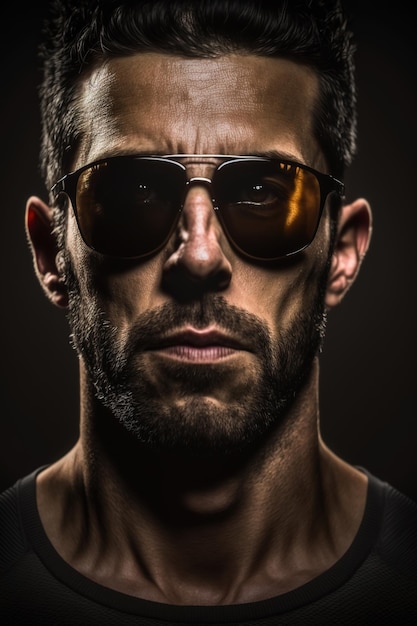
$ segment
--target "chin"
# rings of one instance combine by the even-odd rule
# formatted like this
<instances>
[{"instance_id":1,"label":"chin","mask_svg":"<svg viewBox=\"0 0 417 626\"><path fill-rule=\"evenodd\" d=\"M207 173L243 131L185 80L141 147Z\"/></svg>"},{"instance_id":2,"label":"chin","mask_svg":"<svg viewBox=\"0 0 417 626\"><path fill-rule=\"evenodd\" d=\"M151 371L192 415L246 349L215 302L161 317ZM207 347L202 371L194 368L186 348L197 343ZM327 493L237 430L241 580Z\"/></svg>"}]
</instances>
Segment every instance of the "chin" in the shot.
<instances>
[{"instance_id":1,"label":"chin","mask_svg":"<svg viewBox=\"0 0 417 626\"><path fill-rule=\"evenodd\" d=\"M124 429L139 442L148 446L169 451L176 451L189 455L229 455L242 452L260 444L270 432L284 422L288 402L285 398L277 402L277 397L267 393L252 393L249 398L247 386L246 394L233 401L224 402L212 397L202 395L184 398L168 405L166 399L157 398L147 399L142 395L137 396L133 393L115 394L113 402L109 402L109 395L106 396L106 406Z\"/></svg>"}]
</instances>

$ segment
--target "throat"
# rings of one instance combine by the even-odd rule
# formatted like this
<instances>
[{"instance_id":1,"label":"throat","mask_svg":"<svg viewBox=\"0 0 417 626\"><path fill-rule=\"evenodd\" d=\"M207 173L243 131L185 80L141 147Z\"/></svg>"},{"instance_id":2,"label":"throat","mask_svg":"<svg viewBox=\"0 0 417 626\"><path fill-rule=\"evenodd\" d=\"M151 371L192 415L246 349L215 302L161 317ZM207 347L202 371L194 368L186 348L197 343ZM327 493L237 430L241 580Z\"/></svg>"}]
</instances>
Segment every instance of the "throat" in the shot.
<instances>
[{"instance_id":1,"label":"throat","mask_svg":"<svg viewBox=\"0 0 417 626\"><path fill-rule=\"evenodd\" d=\"M289 591L310 580L333 565L349 546L359 526L364 506L364 492L362 479L350 474L340 462L333 459L318 460L316 467L308 462L312 482L300 478L309 475L305 465L296 472L287 470L285 482L278 461L273 465L269 456L242 472L242 467L217 468L200 459L199 472L190 473L190 465L179 461L174 473L160 469L161 457L139 479L126 485L102 467L100 494L91 493L92 485L76 479L74 450L65 461L42 472L38 480L39 507L46 532L58 552L72 567L101 585L145 599L172 604L200 604L215 605L262 600ZM188 479L179 489L178 482L188 471Z\"/></svg>"}]
</instances>

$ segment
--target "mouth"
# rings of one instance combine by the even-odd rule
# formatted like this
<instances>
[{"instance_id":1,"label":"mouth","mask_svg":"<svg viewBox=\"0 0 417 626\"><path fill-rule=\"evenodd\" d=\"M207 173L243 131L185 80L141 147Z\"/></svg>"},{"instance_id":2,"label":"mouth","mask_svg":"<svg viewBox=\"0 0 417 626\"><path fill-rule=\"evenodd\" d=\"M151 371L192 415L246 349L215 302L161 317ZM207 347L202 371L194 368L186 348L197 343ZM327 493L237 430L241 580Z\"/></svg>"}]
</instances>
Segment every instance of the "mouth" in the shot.
<instances>
[{"instance_id":1,"label":"mouth","mask_svg":"<svg viewBox=\"0 0 417 626\"><path fill-rule=\"evenodd\" d=\"M153 345L148 347L148 350L165 357L178 360L185 362L200 363L211 363L235 356L245 352L250 352L249 348L239 340L233 337L216 329L208 329L198 330L194 328L188 328L181 331L162 338L158 342Z\"/></svg>"}]
</instances>

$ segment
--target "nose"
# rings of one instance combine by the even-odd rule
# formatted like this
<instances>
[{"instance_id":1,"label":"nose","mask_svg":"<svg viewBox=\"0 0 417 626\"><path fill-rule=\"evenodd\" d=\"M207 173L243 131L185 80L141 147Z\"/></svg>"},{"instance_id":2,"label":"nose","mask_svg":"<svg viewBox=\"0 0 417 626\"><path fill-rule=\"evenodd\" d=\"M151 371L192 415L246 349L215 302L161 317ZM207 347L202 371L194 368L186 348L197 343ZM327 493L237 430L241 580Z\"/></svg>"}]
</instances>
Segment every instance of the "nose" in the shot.
<instances>
[{"instance_id":1,"label":"nose","mask_svg":"<svg viewBox=\"0 0 417 626\"><path fill-rule=\"evenodd\" d=\"M166 261L164 267L164 281L167 288L184 298L195 297L195 291L218 291L226 289L230 282L232 273L231 264L224 251L226 240L220 224L216 216L208 188L201 181L196 181L188 189L180 219L177 228L175 248Z\"/></svg>"}]
</instances>

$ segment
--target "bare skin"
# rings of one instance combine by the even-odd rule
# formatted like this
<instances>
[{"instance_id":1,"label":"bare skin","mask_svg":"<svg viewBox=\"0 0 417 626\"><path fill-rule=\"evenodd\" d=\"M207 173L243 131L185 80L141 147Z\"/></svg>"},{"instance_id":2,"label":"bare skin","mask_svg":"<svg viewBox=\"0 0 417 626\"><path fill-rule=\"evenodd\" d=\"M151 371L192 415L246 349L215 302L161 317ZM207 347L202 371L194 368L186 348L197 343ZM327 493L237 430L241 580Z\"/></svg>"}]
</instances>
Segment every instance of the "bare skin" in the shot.
<instances>
[{"instance_id":1,"label":"bare skin","mask_svg":"<svg viewBox=\"0 0 417 626\"><path fill-rule=\"evenodd\" d=\"M318 359L313 362L311 373L289 410L287 425L249 453L217 458L180 455L139 443L113 419L96 399L85 365L80 359L81 404L80 439L66 456L39 475L37 485L38 509L47 534L60 555L83 575L113 589L161 603L210 605L240 603L265 599L298 587L332 566L351 544L362 518L366 494L366 476L336 457L323 443L318 432ZM186 59L154 53L113 60L84 77L79 101L85 122L84 135L76 153L73 170L98 158L123 153L255 154L273 152L326 171L326 164L312 133L312 111L317 93L317 80L310 70L289 61L248 56L231 56L208 60ZM315 279L325 264L329 240L329 221L325 213L313 244L293 262L270 266L251 263L236 253L231 247L215 215L206 187L195 186L189 191L178 228L163 251L121 270L96 257L82 242L73 217L69 214L67 243L84 302L93 297L117 330L115 341L122 345L123 337L140 314L177 299L185 280L205 291L220 293L228 303L258 316L276 341L298 313L311 303L315 293ZM369 243L370 211L366 200L358 200L343 208L326 294L327 308L337 305L353 282ZM249 349L234 349L225 357L219 346L214 350L193 348L192 360L227 368L228 386L219 383L197 399L200 405L225 410L245 401L257 379L257 356ZM29 229L38 275L51 300L59 306L67 306L66 294L55 288L60 275L48 241L51 211L38 197L28 200ZM177 348L174 354L158 349L142 355L150 385L161 390L161 403L179 407L197 398L182 394L181 382L161 375L177 358L191 365L191 355ZM192 164L192 175L207 176L212 164Z\"/></svg>"}]
</instances>

